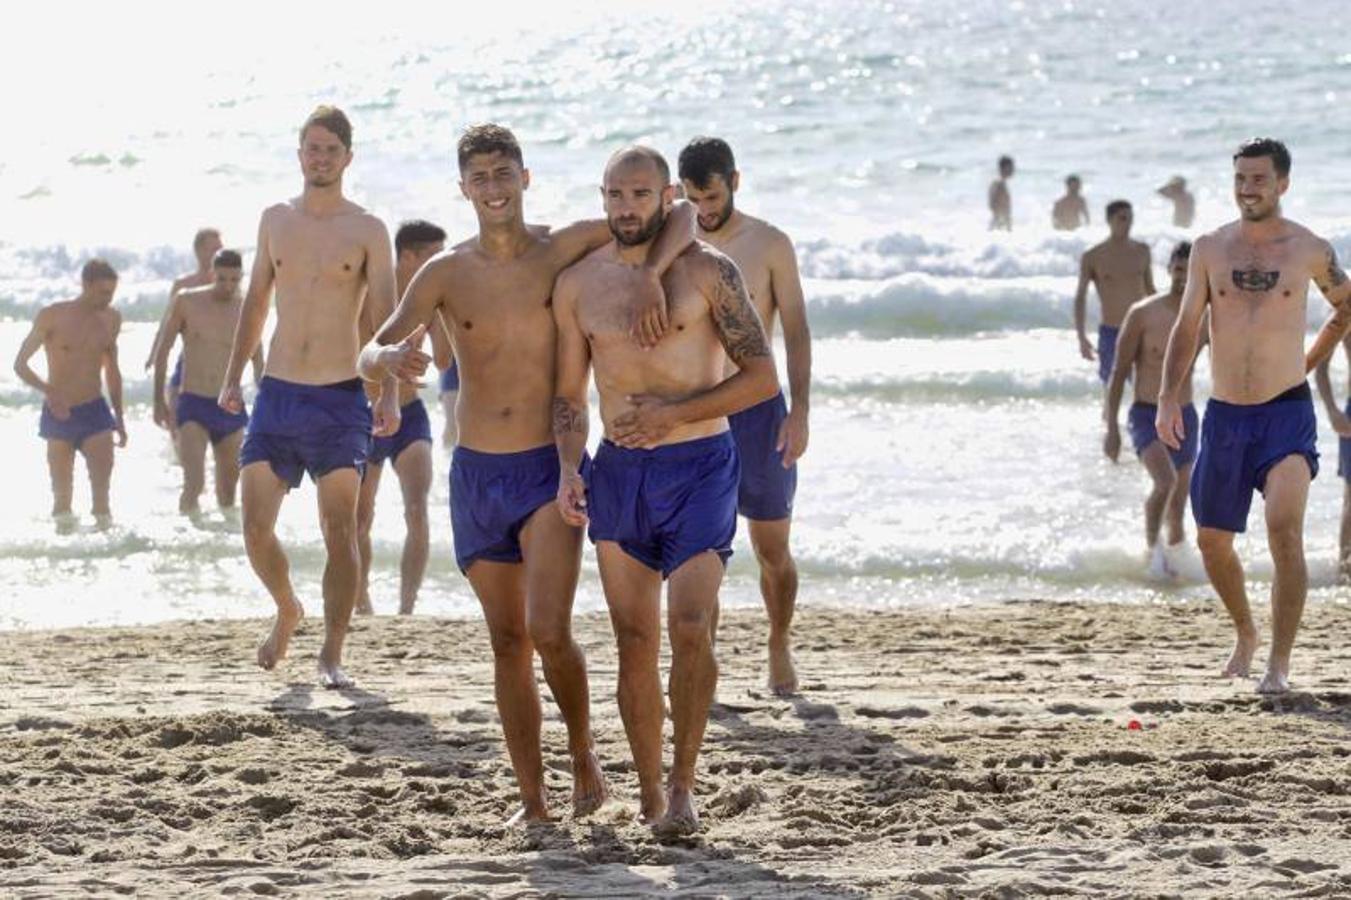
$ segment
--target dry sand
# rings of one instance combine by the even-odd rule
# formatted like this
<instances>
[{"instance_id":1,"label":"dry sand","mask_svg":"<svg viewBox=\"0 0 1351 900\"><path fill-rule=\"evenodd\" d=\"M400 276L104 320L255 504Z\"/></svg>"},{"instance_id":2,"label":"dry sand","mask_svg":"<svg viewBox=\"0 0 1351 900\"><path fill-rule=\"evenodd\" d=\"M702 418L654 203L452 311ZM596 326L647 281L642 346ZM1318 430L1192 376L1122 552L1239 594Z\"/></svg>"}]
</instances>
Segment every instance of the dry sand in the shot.
<instances>
[{"instance_id":1,"label":"dry sand","mask_svg":"<svg viewBox=\"0 0 1351 900\"><path fill-rule=\"evenodd\" d=\"M0 645L0 896L285 894L398 897L495 896L898 896L911 897L1132 896L1351 896L1351 606L1312 606L1296 652L1296 693L1277 701L1256 696L1252 681L1228 682L1213 677L1230 646L1222 611L1205 605L1138 606L1020 603L952 610L878 614L807 610L797 625L803 697L785 702L763 691L763 616L743 611L725 615L719 644L723 678L700 764L704 830L697 839L665 844L631 821L636 787L614 701L615 656L606 619L580 618L577 629L590 658L598 745L616 800L587 821L526 830L503 829L515 795L493 707L487 637L481 622L381 618L357 624L349 658L361 690L325 694L308 679L320 629L306 622L285 673L264 675L249 665L265 624L255 621L176 623L146 628L3 634ZM546 759L555 807L565 813L569 783L562 724L546 700Z\"/></svg>"}]
</instances>

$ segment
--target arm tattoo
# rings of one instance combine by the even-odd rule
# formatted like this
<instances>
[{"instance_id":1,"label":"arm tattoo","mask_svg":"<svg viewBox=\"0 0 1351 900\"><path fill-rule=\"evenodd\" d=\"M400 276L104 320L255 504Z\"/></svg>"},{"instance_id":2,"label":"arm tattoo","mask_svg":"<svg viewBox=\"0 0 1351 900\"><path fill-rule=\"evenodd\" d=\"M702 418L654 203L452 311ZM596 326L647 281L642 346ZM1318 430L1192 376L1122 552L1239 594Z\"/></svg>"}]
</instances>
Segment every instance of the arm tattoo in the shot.
<instances>
[{"instance_id":1,"label":"arm tattoo","mask_svg":"<svg viewBox=\"0 0 1351 900\"><path fill-rule=\"evenodd\" d=\"M1274 289L1280 278L1280 271L1265 271L1258 269L1255 265L1243 270L1237 269L1232 269L1232 279L1234 286L1240 290L1250 292L1266 292Z\"/></svg>"},{"instance_id":2,"label":"arm tattoo","mask_svg":"<svg viewBox=\"0 0 1351 900\"><path fill-rule=\"evenodd\" d=\"M587 417L578 406L566 399L557 397L553 399L552 410L553 431L557 436L569 433L584 433L587 429Z\"/></svg>"},{"instance_id":3,"label":"arm tattoo","mask_svg":"<svg viewBox=\"0 0 1351 900\"><path fill-rule=\"evenodd\" d=\"M747 359L770 356L770 353L763 327L746 291L741 275L734 262L725 256L716 257L718 276L713 307L714 322L725 350L733 362L739 365Z\"/></svg>"},{"instance_id":4,"label":"arm tattoo","mask_svg":"<svg viewBox=\"0 0 1351 900\"><path fill-rule=\"evenodd\" d=\"M1348 276L1340 266L1334 249L1329 245L1326 256L1326 265L1325 270L1320 277L1315 277L1315 281L1323 292L1327 292L1339 287L1347 282Z\"/></svg>"}]
</instances>

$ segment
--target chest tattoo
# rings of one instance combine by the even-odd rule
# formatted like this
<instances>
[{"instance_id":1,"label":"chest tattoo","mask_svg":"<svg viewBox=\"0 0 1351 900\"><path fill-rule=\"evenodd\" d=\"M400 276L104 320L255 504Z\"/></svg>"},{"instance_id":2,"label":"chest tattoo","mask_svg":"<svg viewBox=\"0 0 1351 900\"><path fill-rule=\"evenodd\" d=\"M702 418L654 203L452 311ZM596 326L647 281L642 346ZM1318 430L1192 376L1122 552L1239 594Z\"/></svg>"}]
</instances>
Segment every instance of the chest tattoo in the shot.
<instances>
[{"instance_id":1,"label":"chest tattoo","mask_svg":"<svg viewBox=\"0 0 1351 900\"><path fill-rule=\"evenodd\" d=\"M1232 280L1235 287L1242 291L1255 292L1266 292L1272 290L1280 280L1280 271L1264 271L1253 266L1243 270L1237 269L1232 269Z\"/></svg>"}]
</instances>

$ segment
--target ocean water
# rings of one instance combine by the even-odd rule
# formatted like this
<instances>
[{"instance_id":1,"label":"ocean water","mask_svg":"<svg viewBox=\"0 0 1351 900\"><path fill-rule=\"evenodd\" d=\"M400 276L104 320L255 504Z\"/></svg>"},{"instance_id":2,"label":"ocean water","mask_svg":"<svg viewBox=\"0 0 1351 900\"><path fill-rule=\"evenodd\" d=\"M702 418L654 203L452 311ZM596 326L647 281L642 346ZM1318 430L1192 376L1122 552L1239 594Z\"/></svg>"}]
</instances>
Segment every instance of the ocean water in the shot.
<instances>
[{"instance_id":1,"label":"ocean water","mask_svg":"<svg viewBox=\"0 0 1351 900\"><path fill-rule=\"evenodd\" d=\"M607 153L628 141L650 142L672 157L693 134L721 134L736 148L744 179L739 205L780 225L796 240L816 343L812 444L802 464L793 544L803 573L802 602L881 607L1030 597L1141 601L1208 597L1203 584L1163 587L1145 579L1140 514L1145 474L1127 451L1120 466L1101 458L1096 369L1078 358L1069 319L1078 255L1104 235L1101 206L1119 196L1136 203L1137 234L1155 249L1156 279L1179 232L1154 188L1173 174L1186 175L1198 197L1198 230L1231 219L1229 152L1239 139L1261 132L1285 138L1296 161L1286 212L1330 237L1344 258L1351 256L1343 108L1351 88L1351 54L1332 28L1341 4L1316 0L1291 11L1260 2L880 2L684 4L657 12L627 3L520 5L469 13L446 4L399 4L380 22L361 4L288 5L246 1L206 16L149 3L136 16L105 4L23 9L0 39L0 78L28 88L0 93L7 140L0 156L0 349L14 353L37 306L73 295L81 261L100 252L124 272L117 303L129 320L121 343L131 438L113 477L114 528L58 536L51 522L37 399L7 368L0 375L0 445L8 474L0 536L0 629L267 614L271 604L249 569L238 534L215 515L196 525L175 515L178 474L163 435L150 423L148 377L140 369L171 278L191 267L188 243L198 225L220 226L229 245L250 251L262 206L298 191L294 129L316 102L339 102L354 119L356 148L347 193L390 221L430 217L459 238L473 232L473 213L456 191L453 146L469 121L500 120L520 135L533 178L526 205L531 220L556 223L599 214L598 180ZM1335 475L1335 440L1323 425L1324 472L1313 485L1306 537L1316 600L1342 601L1332 582L1342 487ZM437 453L432 561L420 608L434 614L473 614L477 603L451 560L445 456ZM301 596L316 610L323 554L309 485L288 501L280 524ZM401 526L397 494L386 485L378 509L373 597L378 610L395 607ZM987 233L984 193L999 153L1016 156L1013 235ZM1049 208L1070 171L1083 177L1094 226L1073 235L1049 230ZM723 595L727 604L758 604L754 565L742 536ZM1260 602L1270 577L1257 500L1252 535L1239 540ZM603 608L593 555L587 551L578 609ZM1316 293L1310 300L1311 329L1325 313Z\"/></svg>"}]
</instances>

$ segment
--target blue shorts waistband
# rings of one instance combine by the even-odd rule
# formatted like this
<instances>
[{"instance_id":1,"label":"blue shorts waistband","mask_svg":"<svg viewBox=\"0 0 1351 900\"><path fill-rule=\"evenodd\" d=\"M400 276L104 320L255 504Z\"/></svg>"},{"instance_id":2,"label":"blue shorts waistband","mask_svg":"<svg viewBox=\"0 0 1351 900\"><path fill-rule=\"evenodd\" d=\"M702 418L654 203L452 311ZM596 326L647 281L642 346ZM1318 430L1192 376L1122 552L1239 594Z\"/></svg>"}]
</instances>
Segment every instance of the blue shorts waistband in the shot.
<instances>
[{"instance_id":1,"label":"blue shorts waistband","mask_svg":"<svg viewBox=\"0 0 1351 900\"><path fill-rule=\"evenodd\" d=\"M1217 407L1221 409L1240 410L1253 410L1278 404L1294 402L1307 402L1312 403L1312 392L1306 380L1267 400L1254 404L1239 404L1226 402L1213 397L1208 402L1208 408Z\"/></svg>"},{"instance_id":2,"label":"blue shorts waistband","mask_svg":"<svg viewBox=\"0 0 1351 900\"><path fill-rule=\"evenodd\" d=\"M454 448L453 459L482 468L493 467L504 469L516 468L522 465L538 461L558 458L556 444L547 444L521 451L501 452L493 452L479 451L459 444Z\"/></svg>"},{"instance_id":3,"label":"blue shorts waistband","mask_svg":"<svg viewBox=\"0 0 1351 900\"><path fill-rule=\"evenodd\" d=\"M322 384L309 384L290 381L265 374L259 384L260 390L270 385L275 389L284 390L288 392L320 392L324 393L337 392L351 392L363 390L363 381L359 377L338 382Z\"/></svg>"},{"instance_id":4,"label":"blue shorts waistband","mask_svg":"<svg viewBox=\"0 0 1351 900\"><path fill-rule=\"evenodd\" d=\"M717 449L735 446L730 429L713 435L670 444L661 445L648 449L622 447L607 439L602 440L601 447L607 454L621 461L636 463L647 460L680 461L697 458Z\"/></svg>"}]
</instances>

